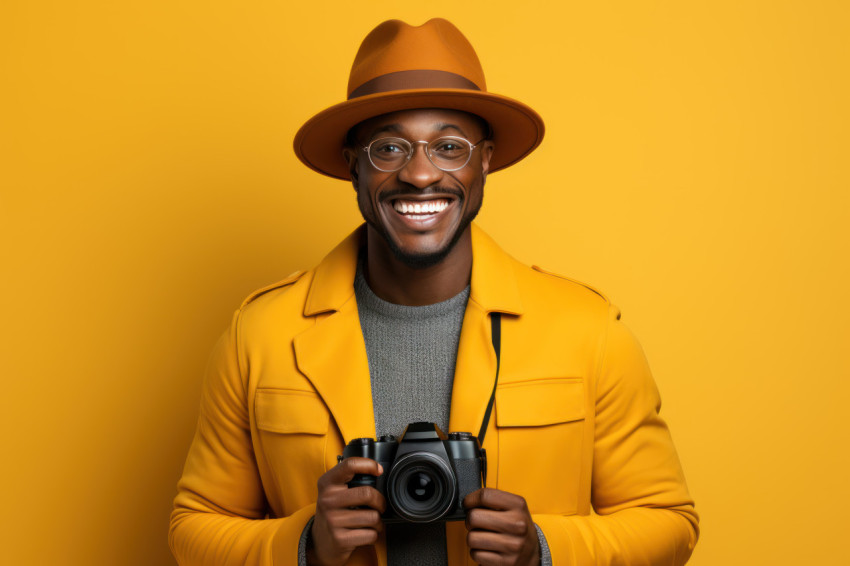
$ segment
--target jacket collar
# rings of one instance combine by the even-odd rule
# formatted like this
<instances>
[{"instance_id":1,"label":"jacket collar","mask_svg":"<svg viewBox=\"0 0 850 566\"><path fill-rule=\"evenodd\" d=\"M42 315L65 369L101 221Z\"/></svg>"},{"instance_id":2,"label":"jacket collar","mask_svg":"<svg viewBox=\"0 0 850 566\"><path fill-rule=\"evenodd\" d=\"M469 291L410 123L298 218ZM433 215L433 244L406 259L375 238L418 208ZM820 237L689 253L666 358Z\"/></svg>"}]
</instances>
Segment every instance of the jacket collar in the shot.
<instances>
[{"instance_id":1,"label":"jacket collar","mask_svg":"<svg viewBox=\"0 0 850 566\"><path fill-rule=\"evenodd\" d=\"M500 312L516 315L522 314L523 308L517 284L515 270L516 262L495 243L476 223L471 224L472 235L473 261L471 280L470 300L478 305L486 312ZM365 236L365 225L361 225L326 256L316 269L305 305L304 315L313 316L321 313L338 311L354 294L353 283L356 271L359 250Z\"/></svg>"}]
</instances>

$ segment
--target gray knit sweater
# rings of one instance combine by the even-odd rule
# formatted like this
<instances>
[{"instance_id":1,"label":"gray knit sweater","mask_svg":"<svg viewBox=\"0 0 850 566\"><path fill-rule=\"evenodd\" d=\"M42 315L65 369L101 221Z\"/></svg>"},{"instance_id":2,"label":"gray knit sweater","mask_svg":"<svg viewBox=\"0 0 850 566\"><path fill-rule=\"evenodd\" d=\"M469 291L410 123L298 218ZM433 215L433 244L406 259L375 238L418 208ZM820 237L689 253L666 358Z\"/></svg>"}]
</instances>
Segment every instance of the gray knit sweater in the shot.
<instances>
[{"instance_id":1,"label":"gray knit sweater","mask_svg":"<svg viewBox=\"0 0 850 566\"><path fill-rule=\"evenodd\" d=\"M444 432L448 432L449 412L459 338L470 287L444 302L423 306L406 306L391 303L376 297L359 270L354 285L360 321L366 347L370 374L376 432L378 436L386 434L401 436L407 424L418 421L435 422Z\"/></svg>"}]
</instances>

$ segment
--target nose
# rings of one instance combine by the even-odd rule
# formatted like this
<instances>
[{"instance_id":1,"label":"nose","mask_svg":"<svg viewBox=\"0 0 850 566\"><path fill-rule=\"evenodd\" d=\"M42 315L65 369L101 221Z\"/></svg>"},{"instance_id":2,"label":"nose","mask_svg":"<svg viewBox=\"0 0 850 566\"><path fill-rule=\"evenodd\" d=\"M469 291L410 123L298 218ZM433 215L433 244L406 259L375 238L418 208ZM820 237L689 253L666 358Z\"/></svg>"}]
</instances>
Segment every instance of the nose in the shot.
<instances>
[{"instance_id":1,"label":"nose","mask_svg":"<svg viewBox=\"0 0 850 566\"><path fill-rule=\"evenodd\" d=\"M399 170L398 177L400 181L407 183L421 189L432 185L439 181L444 172L435 166L431 161L427 154L427 144L423 143L417 143L413 145L412 154L408 162Z\"/></svg>"}]
</instances>

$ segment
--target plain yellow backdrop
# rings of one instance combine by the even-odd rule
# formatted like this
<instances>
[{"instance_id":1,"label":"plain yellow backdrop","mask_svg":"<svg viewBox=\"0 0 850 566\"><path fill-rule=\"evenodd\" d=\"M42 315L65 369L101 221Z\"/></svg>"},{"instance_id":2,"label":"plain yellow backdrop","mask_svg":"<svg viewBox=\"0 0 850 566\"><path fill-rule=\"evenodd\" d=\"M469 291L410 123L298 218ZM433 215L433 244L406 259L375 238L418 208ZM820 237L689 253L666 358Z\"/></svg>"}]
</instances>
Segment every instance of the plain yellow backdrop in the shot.
<instances>
[{"instance_id":1,"label":"plain yellow backdrop","mask_svg":"<svg viewBox=\"0 0 850 566\"><path fill-rule=\"evenodd\" d=\"M517 258L591 283L617 303L648 354L703 526L693 565L836 564L847 561L850 382L850 281L848 9L844 1L584 2L360 2L7 0L0 5L0 258L2 286L0 424L2 431L0 562L18 565L174 565L166 544L168 515L197 414L200 379L209 351L243 297L255 288L313 265L360 221L350 185L319 176L298 163L291 150L292 135L310 115L343 99L349 67L361 38L378 22L395 17L418 24L435 15L454 20L477 48L492 91L517 98L539 110L549 128L542 146L521 164L490 176L480 224Z\"/></svg>"}]
</instances>

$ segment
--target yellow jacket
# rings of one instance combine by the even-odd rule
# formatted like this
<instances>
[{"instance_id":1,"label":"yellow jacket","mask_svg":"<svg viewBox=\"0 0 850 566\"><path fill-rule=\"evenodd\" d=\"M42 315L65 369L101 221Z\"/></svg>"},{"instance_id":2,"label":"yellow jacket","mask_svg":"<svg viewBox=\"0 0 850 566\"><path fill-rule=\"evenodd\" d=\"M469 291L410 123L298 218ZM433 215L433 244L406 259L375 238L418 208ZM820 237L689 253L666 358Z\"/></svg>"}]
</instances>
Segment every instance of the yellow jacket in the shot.
<instances>
[{"instance_id":1,"label":"yellow jacket","mask_svg":"<svg viewBox=\"0 0 850 566\"><path fill-rule=\"evenodd\" d=\"M449 431L479 431L492 389L496 368L488 312L502 312L501 366L494 410L485 441L488 462L487 485L522 495L546 537L555 565L684 564L697 540L697 518L668 429L658 414L660 399L640 346L619 321L619 313L602 295L581 284L522 265L502 251L484 232L472 225L473 264L470 295L461 333L451 404ZM303 528L313 515L318 477L334 465L345 444L353 438L375 436L369 371L353 287L361 230L337 246L313 271L294 275L247 297L213 353L204 384L198 426L178 488L168 538L180 565L296 566L297 546ZM470 565L463 522L446 523L450 566ZM375 547L360 547L349 564L386 565L383 541Z\"/></svg>"}]
</instances>

